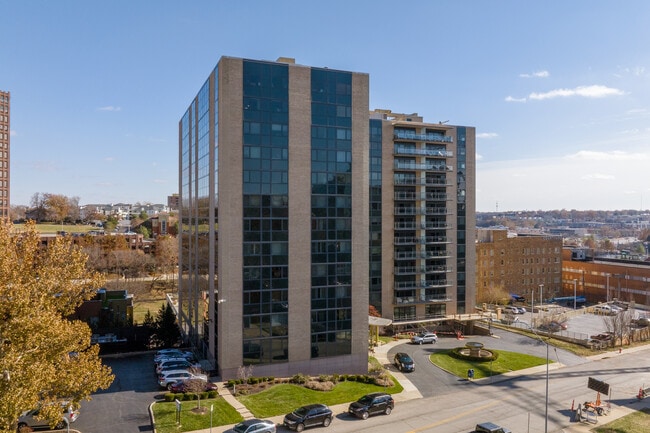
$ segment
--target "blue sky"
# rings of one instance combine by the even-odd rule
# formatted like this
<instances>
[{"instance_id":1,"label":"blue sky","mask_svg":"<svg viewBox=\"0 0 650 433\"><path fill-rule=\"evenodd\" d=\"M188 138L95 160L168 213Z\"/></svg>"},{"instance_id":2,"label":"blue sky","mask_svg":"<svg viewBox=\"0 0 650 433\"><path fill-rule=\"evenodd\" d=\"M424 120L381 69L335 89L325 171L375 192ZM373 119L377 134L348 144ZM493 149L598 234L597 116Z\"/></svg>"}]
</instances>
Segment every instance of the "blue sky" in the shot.
<instances>
[{"instance_id":1,"label":"blue sky","mask_svg":"<svg viewBox=\"0 0 650 433\"><path fill-rule=\"evenodd\" d=\"M81 204L120 202L162 203L178 189L178 121L221 55L268 60L291 56L300 64L363 72L370 74L370 107L423 115L425 121L477 127L477 211L573 209L649 209L650 197L650 2L644 0L619 2L594 0L507 1L338 1L176 1L0 0L0 89L11 91L11 204L28 204L34 192L79 196Z\"/></svg>"}]
</instances>

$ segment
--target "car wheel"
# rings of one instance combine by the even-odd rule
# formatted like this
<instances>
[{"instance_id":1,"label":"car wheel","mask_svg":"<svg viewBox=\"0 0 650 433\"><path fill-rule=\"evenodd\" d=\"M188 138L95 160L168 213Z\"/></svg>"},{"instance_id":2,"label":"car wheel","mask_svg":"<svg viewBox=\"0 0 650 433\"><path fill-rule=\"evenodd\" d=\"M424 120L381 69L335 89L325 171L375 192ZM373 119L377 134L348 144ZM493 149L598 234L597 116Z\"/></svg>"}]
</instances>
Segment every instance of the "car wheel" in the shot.
<instances>
[{"instance_id":1,"label":"car wheel","mask_svg":"<svg viewBox=\"0 0 650 433\"><path fill-rule=\"evenodd\" d=\"M331 418L328 417L324 419L323 423L323 427L328 427L331 423Z\"/></svg>"},{"instance_id":2,"label":"car wheel","mask_svg":"<svg viewBox=\"0 0 650 433\"><path fill-rule=\"evenodd\" d=\"M366 411L364 411L363 413L362 411L361 418L365 420L368 419L369 415L370 414Z\"/></svg>"},{"instance_id":3,"label":"car wheel","mask_svg":"<svg viewBox=\"0 0 650 433\"><path fill-rule=\"evenodd\" d=\"M303 431L305 427L304 424L300 423L296 425L296 432L301 432Z\"/></svg>"},{"instance_id":4,"label":"car wheel","mask_svg":"<svg viewBox=\"0 0 650 433\"><path fill-rule=\"evenodd\" d=\"M67 424L63 419L56 424L54 428L58 430L63 429L66 427Z\"/></svg>"},{"instance_id":5,"label":"car wheel","mask_svg":"<svg viewBox=\"0 0 650 433\"><path fill-rule=\"evenodd\" d=\"M387 415L391 415L390 414L392 410L390 406L387 406L385 409L384 413Z\"/></svg>"},{"instance_id":6,"label":"car wheel","mask_svg":"<svg viewBox=\"0 0 650 433\"><path fill-rule=\"evenodd\" d=\"M419 343L421 346L423 344L423 340L420 340Z\"/></svg>"}]
</instances>

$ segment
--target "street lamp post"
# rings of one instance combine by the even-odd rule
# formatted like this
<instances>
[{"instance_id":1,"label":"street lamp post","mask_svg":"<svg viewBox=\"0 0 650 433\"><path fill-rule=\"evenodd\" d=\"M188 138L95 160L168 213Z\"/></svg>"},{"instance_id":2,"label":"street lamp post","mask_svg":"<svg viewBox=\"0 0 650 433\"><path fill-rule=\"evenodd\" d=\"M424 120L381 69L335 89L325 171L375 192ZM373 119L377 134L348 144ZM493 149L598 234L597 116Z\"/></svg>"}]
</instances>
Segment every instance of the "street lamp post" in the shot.
<instances>
[{"instance_id":1,"label":"street lamp post","mask_svg":"<svg viewBox=\"0 0 650 433\"><path fill-rule=\"evenodd\" d=\"M574 286L574 294L573 309L576 310L576 293L577 283L577 279L575 279L573 280Z\"/></svg>"},{"instance_id":2,"label":"street lamp post","mask_svg":"<svg viewBox=\"0 0 650 433\"><path fill-rule=\"evenodd\" d=\"M539 287L539 313L537 323L542 323L540 322L542 311L542 305L544 302L542 299L542 295L544 292L544 284L540 284Z\"/></svg>"},{"instance_id":3,"label":"street lamp post","mask_svg":"<svg viewBox=\"0 0 650 433\"><path fill-rule=\"evenodd\" d=\"M532 326L527 325L531 330L538 340L546 345L546 366L545 389L545 423L544 432L548 433L548 412L549 390L549 343L541 339L541 337L537 334Z\"/></svg>"}]
</instances>

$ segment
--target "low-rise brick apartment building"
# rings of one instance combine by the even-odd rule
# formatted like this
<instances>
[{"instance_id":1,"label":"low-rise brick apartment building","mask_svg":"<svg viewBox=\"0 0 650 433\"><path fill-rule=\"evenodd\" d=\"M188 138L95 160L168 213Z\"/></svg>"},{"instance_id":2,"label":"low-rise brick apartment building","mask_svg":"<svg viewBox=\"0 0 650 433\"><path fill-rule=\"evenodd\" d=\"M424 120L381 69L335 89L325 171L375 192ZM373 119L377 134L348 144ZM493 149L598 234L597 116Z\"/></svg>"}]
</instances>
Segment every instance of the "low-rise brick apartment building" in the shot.
<instances>
[{"instance_id":1,"label":"low-rise brick apartment building","mask_svg":"<svg viewBox=\"0 0 650 433\"><path fill-rule=\"evenodd\" d=\"M540 296L540 287L542 291L542 298L546 300L559 295L562 284L562 238L558 236L540 235L523 235L509 234L507 229L477 229L476 257L477 261L476 266L477 300L484 299L486 292L492 288L501 287L509 293L523 296L528 303L533 295L536 301Z\"/></svg>"},{"instance_id":2,"label":"low-rise brick apartment building","mask_svg":"<svg viewBox=\"0 0 650 433\"><path fill-rule=\"evenodd\" d=\"M650 262L646 259L621 254L604 256L595 256L591 250L584 248L575 248L567 247L562 250L562 296L573 296L575 291L577 296L585 296L588 304L610 301L616 299L623 301L634 301L638 304L650 305Z\"/></svg>"}]
</instances>

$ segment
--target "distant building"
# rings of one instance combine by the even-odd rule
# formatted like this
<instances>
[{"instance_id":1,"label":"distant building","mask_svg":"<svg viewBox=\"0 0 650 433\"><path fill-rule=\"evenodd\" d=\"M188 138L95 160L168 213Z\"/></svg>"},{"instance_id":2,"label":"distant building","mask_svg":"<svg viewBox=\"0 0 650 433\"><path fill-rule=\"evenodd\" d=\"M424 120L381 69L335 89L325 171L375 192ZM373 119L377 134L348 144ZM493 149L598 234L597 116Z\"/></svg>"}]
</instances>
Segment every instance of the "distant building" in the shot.
<instances>
[{"instance_id":1,"label":"distant building","mask_svg":"<svg viewBox=\"0 0 650 433\"><path fill-rule=\"evenodd\" d=\"M178 194L173 194L167 197L167 206L168 206L170 210L178 210L180 205L180 195Z\"/></svg>"},{"instance_id":2,"label":"distant building","mask_svg":"<svg viewBox=\"0 0 650 433\"><path fill-rule=\"evenodd\" d=\"M560 292L562 280L562 238L558 236L528 235L509 236L507 230L478 229L477 233L476 254L476 269L477 299L482 299L484 293L490 288L501 286L510 294L522 295L528 303L534 294L536 302L540 296L540 288L544 300L557 296Z\"/></svg>"},{"instance_id":3,"label":"distant building","mask_svg":"<svg viewBox=\"0 0 650 433\"><path fill-rule=\"evenodd\" d=\"M588 303L606 302L615 299L622 301L634 301L638 304L650 305L650 262L637 257L624 254L600 257L594 255L592 250L584 248L564 248L562 252L562 295L567 296L573 296L574 292L579 296L585 296Z\"/></svg>"},{"instance_id":4,"label":"distant building","mask_svg":"<svg viewBox=\"0 0 650 433\"><path fill-rule=\"evenodd\" d=\"M0 219L4 219L9 218L10 204L10 138L11 134L10 125L10 92L0 91Z\"/></svg>"},{"instance_id":5,"label":"distant building","mask_svg":"<svg viewBox=\"0 0 650 433\"><path fill-rule=\"evenodd\" d=\"M109 290L102 288L97 291L93 299L85 301L77 308L75 313L74 318L88 323L94 329L98 328L121 327L128 327L133 325L133 295L124 290Z\"/></svg>"}]
</instances>

